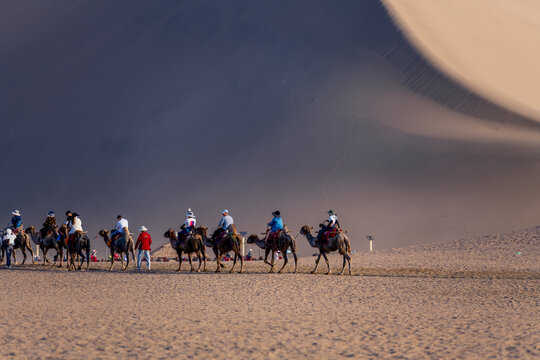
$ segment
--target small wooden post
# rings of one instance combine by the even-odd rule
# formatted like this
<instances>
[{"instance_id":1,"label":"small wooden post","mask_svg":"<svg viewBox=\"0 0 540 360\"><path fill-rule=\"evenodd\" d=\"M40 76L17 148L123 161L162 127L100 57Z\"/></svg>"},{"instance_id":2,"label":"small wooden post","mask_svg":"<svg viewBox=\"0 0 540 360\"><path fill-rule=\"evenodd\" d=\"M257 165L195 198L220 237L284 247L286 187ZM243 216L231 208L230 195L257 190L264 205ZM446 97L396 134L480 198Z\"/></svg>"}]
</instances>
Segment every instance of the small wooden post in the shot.
<instances>
[{"instance_id":1,"label":"small wooden post","mask_svg":"<svg viewBox=\"0 0 540 360\"><path fill-rule=\"evenodd\" d=\"M369 249L371 253L373 250L373 244L374 236L370 235L366 236L366 237L369 241Z\"/></svg>"}]
</instances>

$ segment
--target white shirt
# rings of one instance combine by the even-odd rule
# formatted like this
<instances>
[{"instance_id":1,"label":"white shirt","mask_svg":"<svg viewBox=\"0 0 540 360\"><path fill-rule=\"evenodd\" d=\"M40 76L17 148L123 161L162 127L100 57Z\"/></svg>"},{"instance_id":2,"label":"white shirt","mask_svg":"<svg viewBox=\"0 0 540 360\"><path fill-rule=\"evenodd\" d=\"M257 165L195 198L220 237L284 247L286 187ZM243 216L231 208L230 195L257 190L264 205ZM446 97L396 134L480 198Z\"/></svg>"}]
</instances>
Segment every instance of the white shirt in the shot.
<instances>
[{"instance_id":1,"label":"white shirt","mask_svg":"<svg viewBox=\"0 0 540 360\"><path fill-rule=\"evenodd\" d=\"M185 222L184 223L185 226L188 227L195 227L196 225L196 219L194 218L187 218Z\"/></svg>"},{"instance_id":2,"label":"white shirt","mask_svg":"<svg viewBox=\"0 0 540 360\"><path fill-rule=\"evenodd\" d=\"M83 231L82 226L82 222L79 217L76 217L71 220L71 225L69 234L72 234L78 231L82 232Z\"/></svg>"},{"instance_id":3,"label":"white shirt","mask_svg":"<svg viewBox=\"0 0 540 360\"><path fill-rule=\"evenodd\" d=\"M10 229L8 229L7 234L8 235L5 235L3 239L4 241L8 241L11 246L15 245L15 243L16 235L13 234Z\"/></svg>"},{"instance_id":4,"label":"white shirt","mask_svg":"<svg viewBox=\"0 0 540 360\"><path fill-rule=\"evenodd\" d=\"M118 221L115 228L121 233L123 234L124 232L124 228L128 229L128 221L125 219L123 218L119 220Z\"/></svg>"},{"instance_id":5,"label":"white shirt","mask_svg":"<svg viewBox=\"0 0 540 360\"><path fill-rule=\"evenodd\" d=\"M329 225L331 226L335 224L338 219L337 215L330 215L329 218Z\"/></svg>"}]
</instances>

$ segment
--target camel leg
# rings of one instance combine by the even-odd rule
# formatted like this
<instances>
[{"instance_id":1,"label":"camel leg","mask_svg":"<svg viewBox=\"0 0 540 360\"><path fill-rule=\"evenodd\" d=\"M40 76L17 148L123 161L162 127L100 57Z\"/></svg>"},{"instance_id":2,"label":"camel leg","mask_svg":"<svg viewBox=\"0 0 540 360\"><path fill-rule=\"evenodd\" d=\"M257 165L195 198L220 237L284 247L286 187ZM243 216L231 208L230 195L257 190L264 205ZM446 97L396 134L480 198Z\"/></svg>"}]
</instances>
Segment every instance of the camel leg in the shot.
<instances>
[{"instance_id":1,"label":"camel leg","mask_svg":"<svg viewBox=\"0 0 540 360\"><path fill-rule=\"evenodd\" d=\"M179 264L179 269L178 267L177 272L181 271L182 259L182 252L178 252L180 253L176 253L178 254Z\"/></svg>"},{"instance_id":2,"label":"camel leg","mask_svg":"<svg viewBox=\"0 0 540 360\"><path fill-rule=\"evenodd\" d=\"M267 259L270 252L270 249L268 248L266 249L265 250L265 257L263 262L266 264L271 265L272 265Z\"/></svg>"},{"instance_id":3,"label":"camel leg","mask_svg":"<svg viewBox=\"0 0 540 360\"><path fill-rule=\"evenodd\" d=\"M60 265L59 263L58 268L61 268L63 264L63 247L62 249L59 245L59 248L57 250L57 260L55 261L58 261L58 256L60 259Z\"/></svg>"},{"instance_id":4,"label":"camel leg","mask_svg":"<svg viewBox=\"0 0 540 360\"><path fill-rule=\"evenodd\" d=\"M284 263L282 267L278 272L279 273L281 273L287 264L288 262L287 250L286 248L283 252L282 250L284 261Z\"/></svg>"},{"instance_id":5,"label":"camel leg","mask_svg":"<svg viewBox=\"0 0 540 360\"><path fill-rule=\"evenodd\" d=\"M28 250L29 250L32 257L32 263L34 266L37 265L36 260L35 254L33 249L32 248L29 240L26 242L26 246Z\"/></svg>"},{"instance_id":6,"label":"camel leg","mask_svg":"<svg viewBox=\"0 0 540 360\"><path fill-rule=\"evenodd\" d=\"M129 251L127 251L125 252L126 260L126 265L124 269L122 270L127 270L129 263ZM123 258L122 259L123 261Z\"/></svg>"},{"instance_id":7,"label":"camel leg","mask_svg":"<svg viewBox=\"0 0 540 360\"><path fill-rule=\"evenodd\" d=\"M351 259L350 257L346 252L345 257L347 259L349 271L349 275L352 275L351 270Z\"/></svg>"},{"instance_id":8,"label":"camel leg","mask_svg":"<svg viewBox=\"0 0 540 360\"><path fill-rule=\"evenodd\" d=\"M202 250L202 254L204 263L203 272L206 272L207 268L207 264L206 259L207 258L204 246L203 246Z\"/></svg>"},{"instance_id":9,"label":"camel leg","mask_svg":"<svg viewBox=\"0 0 540 360\"><path fill-rule=\"evenodd\" d=\"M82 268L82 266L86 258L82 251L82 249L80 249L78 254L79 256L77 257L81 260L80 261L78 265L77 270L81 270Z\"/></svg>"},{"instance_id":10,"label":"camel leg","mask_svg":"<svg viewBox=\"0 0 540 360\"><path fill-rule=\"evenodd\" d=\"M113 267L114 263L114 251L111 250L111 265L109 269L109 271L111 271Z\"/></svg>"},{"instance_id":11,"label":"camel leg","mask_svg":"<svg viewBox=\"0 0 540 360\"><path fill-rule=\"evenodd\" d=\"M273 273L274 271L274 266L275 256L275 252L273 249L271 252L272 255L270 256L272 257L270 265L271 265L271 269L270 269L269 273Z\"/></svg>"},{"instance_id":12,"label":"camel leg","mask_svg":"<svg viewBox=\"0 0 540 360\"><path fill-rule=\"evenodd\" d=\"M49 260L47 258L47 253L49 249L50 248L45 248L40 246L41 249L43 254L43 266L45 266L48 261L49 263Z\"/></svg>"},{"instance_id":13,"label":"camel leg","mask_svg":"<svg viewBox=\"0 0 540 360\"><path fill-rule=\"evenodd\" d=\"M338 275L343 275L343 272L345 268L346 262L346 254L342 254L343 258L343 263L342 268Z\"/></svg>"},{"instance_id":14,"label":"camel leg","mask_svg":"<svg viewBox=\"0 0 540 360\"><path fill-rule=\"evenodd\" d=\"M14 264L17 265L18 265L18 263L16 259L16 253L15 248L13 248L12 255L14 260ZM24 265L24 260L23 263ZM23 253L24 255L24 252Z\"/></svg>"},{"instance_id":15,"label":"camel leg","mask_svg":"<svg viewBox=\"0 0 540 360\"><path fill-rule=\"evenodd\" d=\"M315 267L311 273L314 274L316 271L318 267L319 263L322 253L323 252L320 252L317 258L315 263Z\"/></svg>"},{"instance_id":16,"label":"camel leg","mask_svg":"<svg viewBox=\"0 0 540 360\"><path fill-rule=\"evenodd\" d=\"M328 259L326 253L323 252L322 254L324 258L327 265L328 270L326 274L327 275L331 274L331 271Z\"/></svg>"},{"instance_id":17,"label":"camel leg","mask_svg":"<svg viewBox=\"0 0 540 360\"><path fill-rule=\"evenodd\" d=\"M217 268L215 272L218 273L221 271L221 253L220 255L219 251L214 250L215 256L216 254Z\"/></svg>"},{"instance_id":18,"label":"camel leg","mask_svg":"<svg viewBox=\"0 0 540 360\"><path fill-rule=\"evenodd\" d=\"M295 251L293 251L293 255L295 264L294 272L296 275L297 271L297 256Z\"/></svg>"},{"instance_id":19,"label":"camel leg","mask_svg":"<svg viewBox=\"0 0 540 360\"><path fill-rule=\"evenodd\" d=\"M232 273L236 264L237 260L237 253L235 252L233 264L231 270L230 269L229 273Z\"/></svg>"},{"instance_id":20,"label":"camel leg","mask_svg":"<svg viewBox=\"0 0 540 360\"><path fill-rule=\"evenodd\" d=\"M238 256L240 259L240 269L239 273L243 273L244 260L242 255L241 254L239 250Z\"/></svg>"},{"instance_id":21,"label":"camel leg","mask_svg":"<svg viewBox=\"0 0 540 360\"><path fill-rule=\"evenodd\" d=\"M196 272L200 272L200 270L202 263L202 259L200 250L197 250L196 253L199 263L199 265L196 271Z\"/></svg>"},{"instance_id":22,"label":"camel leg","mask_svg":"<svg viewBox=\"0 0 540 360\"><path fill-rule=\"evenodd\" d=\"M194 266L193 268L191 254L192 253L188 253L188 261L190 265L190 271L193 272L194 270Z\"/></svg>"}]
</instances>

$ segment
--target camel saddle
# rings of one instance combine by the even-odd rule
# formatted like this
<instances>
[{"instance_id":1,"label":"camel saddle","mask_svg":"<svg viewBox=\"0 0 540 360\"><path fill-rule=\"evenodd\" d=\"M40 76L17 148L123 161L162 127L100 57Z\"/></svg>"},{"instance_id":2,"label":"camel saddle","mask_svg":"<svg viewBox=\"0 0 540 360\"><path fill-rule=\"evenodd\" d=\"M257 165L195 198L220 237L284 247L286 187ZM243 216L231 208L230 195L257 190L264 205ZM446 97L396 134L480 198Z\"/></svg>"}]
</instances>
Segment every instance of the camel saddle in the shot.
<instances>
[{"instance_id":1,"label":"camel saddle","mask_svg":"<svg viewBox=\"0 0 540 360\"><path fill-rule=\"evenodd\" d=\"M343 231L340 229L335 229L333 228L329 230L323 232L321 239L322 241L327 242L328 242L329 239L333 238Z\"/></svg>"},{"instance_id":2,"label":"camel saddle","mask_svg":"<svg viewBox=\"0 0 540 360\"><path fill-rule=\"evenodd\" d=\"M270 232L268 236L266 241L266 245L272 248L275 248L277 245L277 241L279 238L281 234L282 230L278 230L276 231Z\"/></svg>"}]
</instances>

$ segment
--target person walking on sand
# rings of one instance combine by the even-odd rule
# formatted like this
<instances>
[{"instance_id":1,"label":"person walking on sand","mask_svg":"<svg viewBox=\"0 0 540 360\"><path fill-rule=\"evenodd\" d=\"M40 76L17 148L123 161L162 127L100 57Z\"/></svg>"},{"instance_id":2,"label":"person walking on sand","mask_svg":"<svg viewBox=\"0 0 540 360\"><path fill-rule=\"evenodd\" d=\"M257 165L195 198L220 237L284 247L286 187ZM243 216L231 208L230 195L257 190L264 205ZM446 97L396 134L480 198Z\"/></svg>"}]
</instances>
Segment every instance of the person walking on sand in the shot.
<instances>
[{"instance_id":1,"label":"person walking on sand","mask_svg":"<svg viewBox=\"0 0 540 360\"><path fill-rule=\"evenodd\" d=\"M7 259L6 265L8 269L11 269L11 258L13 251L13 247L15 244L16 235L13 234L12 230L8 228L6 231L6 234L3 239L4 244L6 253Z\"/></svg>"},{"instance_id":2,"label":"person walking on sand","mask_svg":"<svg viewBox=\"0 0 540 360\"><path fill-rule=\"evenodd\" d=\"M141 265L143 253L147 263L147 270L149 271L151 266L150 259L150 255L152 240L150 234L146 231L148 230L145 226L141 226L140 230L139 228L140 233L135 246L136 251L138 249L137 263L136 269L141 271Z\"/></svg>"}]
</instances>

